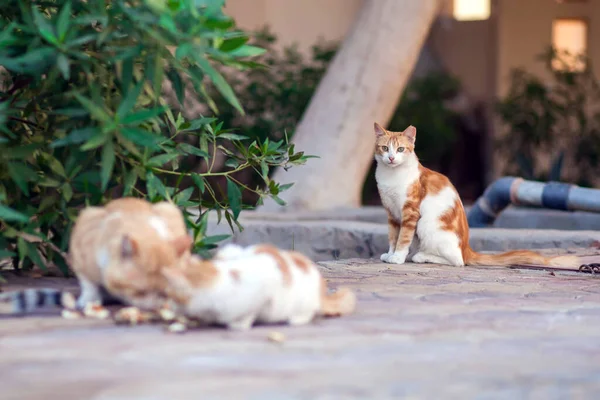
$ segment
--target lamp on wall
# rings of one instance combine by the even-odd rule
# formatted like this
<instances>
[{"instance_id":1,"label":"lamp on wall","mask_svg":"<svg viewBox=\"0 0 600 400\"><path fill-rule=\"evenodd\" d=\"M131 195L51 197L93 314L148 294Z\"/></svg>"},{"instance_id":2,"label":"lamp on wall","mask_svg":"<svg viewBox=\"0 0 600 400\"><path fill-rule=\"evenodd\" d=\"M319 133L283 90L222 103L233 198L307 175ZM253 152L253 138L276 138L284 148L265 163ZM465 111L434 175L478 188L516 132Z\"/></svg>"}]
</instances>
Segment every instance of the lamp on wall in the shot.
<instances>
[{"instance_id":1,"label":"lamp on wall","mask_svg":"<svg viewBox=\"0 0 600 400\"><path fill-rule=\"evenodd\" d=\"M453 5L453 18L459 21L471 21L486 20L490 18L491 10L491 0L454 0Z\"/></svg>"}]
</instances>

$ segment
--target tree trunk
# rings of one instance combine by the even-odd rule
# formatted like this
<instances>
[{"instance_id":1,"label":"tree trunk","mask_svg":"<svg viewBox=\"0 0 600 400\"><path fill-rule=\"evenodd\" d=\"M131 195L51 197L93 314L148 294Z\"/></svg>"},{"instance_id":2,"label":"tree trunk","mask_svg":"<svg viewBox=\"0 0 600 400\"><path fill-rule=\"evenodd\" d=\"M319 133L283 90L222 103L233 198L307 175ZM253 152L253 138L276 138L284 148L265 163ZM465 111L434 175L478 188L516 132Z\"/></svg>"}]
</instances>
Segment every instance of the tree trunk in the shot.
<instances>
[{"instance_id":1,"label":"tree trunk","mask_svg":"<svg viewBox=\"0 0 600 400\"><path fill-rule=\"evenodd\" d=\"M280 195L288 204L288 209L315 210L360 206L362 185L373 157L374 140L373 123L376 121L385 126L389 121L416 62L431 25L438 11L438 0L365 0L357 19L319 85L294 135L295 148L311 155L318 155L320 159L310 159L305 166L275 172L274 179L281 183L294 182L294 186ZM269 199L264 201L263 211L280 211L284 209Z\"/></svg>"}]
</instances>

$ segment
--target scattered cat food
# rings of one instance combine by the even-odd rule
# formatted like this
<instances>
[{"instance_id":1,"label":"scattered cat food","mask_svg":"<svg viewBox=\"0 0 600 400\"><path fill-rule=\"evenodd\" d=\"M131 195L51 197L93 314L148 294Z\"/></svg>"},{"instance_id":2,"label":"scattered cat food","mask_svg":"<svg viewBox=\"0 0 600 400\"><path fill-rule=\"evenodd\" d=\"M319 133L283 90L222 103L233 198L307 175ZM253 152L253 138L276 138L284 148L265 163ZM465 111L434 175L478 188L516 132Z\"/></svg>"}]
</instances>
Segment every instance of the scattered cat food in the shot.
<instances>
[{"instance_id":1,"label":"scattered cat food","mask_svg":"<svg viewBox=\"0 0 600 400\"><path fill-rule=\"evenodd\" d=\"M87 303L83 311L84 315L91 318L102 319L106 319L110 316L110 312L99 303Z\"/></svg>"},{"instance_id":2,"label":"scattered cat food","mask_svg":"<svg viewBox=\"0 0 600 400\"><path fill-rule=\"evenodd\" d=\"M78 319L79 319L83 316L78 312L73 310L63 309L61 313L62 318L71 320Z\"/></svg>"},{"instance_id":3,"label":"scattered cat food","mask_svg":"<svg viewBox=\"0 0 600 400\"><path fill-rule=\"evenodd\" d=\"M68 310L75 310L76 308L76 301L75 297L72 293L68 292L63 292L61 300L62 306Z\"/></svg>"},{"instance_id":4,"label":"scattered cat food","mask_svg":"<svg viewBox=\"0 0 600 400\"><path fill-rule=\"evenodd\" d=\"M136 325L139 323L148 321L150 319L147 313L142 312L139 308L135 307L126 307L121 309L116 313L115 317L116 323L127 323L131 325Z\"/></svg>"},{"instance_id":5,"label":"scattered cat food","mask_svg":"<svg viewBox=\"0 0 600 400\"><path fill-rule=\"evenodd\" d=\"M165 321L172 321L176 319L176 317L175 313L171 310L166 308L163 308L159 310L159 314L162 320Z\"/></svg>"},{"instance_id":6,"label":"scattered cat food","mask_svg":"<svg viewBox=\"0 0 600 400\"><path fill-rule=\"evenodd\" d=\"M276 331L274 331L269 333L268 337L267 337L269 341L277 343L283 343L285 340L285 336L283 333Z\"/></svg>"},{"instance_id":7,"label":"scattered cat food","mask_svg":"<svg viewBox=\"0 0 600 400\"><path fill-rule=\"evenodd\" d=\"M187 326L184 324L180 322L174 322L169 325L167 329L169 333L182 333L186 331L187 330Z\"/></svg>"}]
</instances>

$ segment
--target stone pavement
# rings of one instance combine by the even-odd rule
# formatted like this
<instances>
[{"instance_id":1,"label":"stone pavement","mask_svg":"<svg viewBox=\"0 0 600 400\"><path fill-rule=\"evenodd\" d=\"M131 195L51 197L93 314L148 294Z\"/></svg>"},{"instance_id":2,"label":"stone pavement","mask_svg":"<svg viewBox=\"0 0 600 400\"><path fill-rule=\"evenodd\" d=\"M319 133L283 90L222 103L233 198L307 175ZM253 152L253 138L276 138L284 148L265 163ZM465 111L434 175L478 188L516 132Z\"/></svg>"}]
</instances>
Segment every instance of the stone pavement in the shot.
<instances>
[{"instance_id":1,"label":"stone pavement","mask_svg":"<svg viewBox=\"0 0 600 400\"><path fill-rule=\"evenodd\" d=\"M107 321L61 320L55 310L51 315L0 319L0 399L231 399L368 399L391 398L424 399L600 399L600 277L572 272L492 267L472 267L458 268L436 265L387 265L371 260L346 260L320 263L332 288L346 285L355 289L359 300L357 312L345 318L322 320L303 327L258 327L247 333L229 332L219 329L198 330L181 335L167 334L158 326L120 327ZM42 278L36 284L40 286L58 285L74 288L72 281ZM285 334L283 343L271 342L266 338L273 330ZM8 291L23 285L19 280L9 279Z\"/></svg>"}]
</instances>

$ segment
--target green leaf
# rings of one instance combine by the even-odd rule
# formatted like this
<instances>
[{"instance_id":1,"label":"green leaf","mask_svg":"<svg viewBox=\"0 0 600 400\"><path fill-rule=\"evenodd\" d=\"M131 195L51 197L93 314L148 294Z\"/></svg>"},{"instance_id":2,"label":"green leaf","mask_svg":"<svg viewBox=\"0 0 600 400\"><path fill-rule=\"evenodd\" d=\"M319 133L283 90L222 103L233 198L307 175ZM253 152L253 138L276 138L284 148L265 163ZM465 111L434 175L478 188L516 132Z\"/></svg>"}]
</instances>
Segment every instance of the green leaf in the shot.
<instances>
[{"instance_id":1,"label":"green leaf","mask_svg":"<svg viewBox=\"0 0 600 400\"><path fill-rule=\"evenodd\" d=\"M160 167L166 164L179 156L179 154L175 153L168 153L166 154L162 154L151 158L146 164L146 166L151 167Z\"/></svg>"},{"instance_id":2,"label":"green leaf","mask_svg":"<svg viewBox=\"0 0 600 400\"><path fill-rule=\"evenodd\" d=\"M12 257L16 255L16 253L14 252L2 249L0 249L0 259L5 258Z\"/></svg>"},{"instance_id":3,"label":"green leaf","mask_svg":"<svg viewBox=\"0 0 600 400\"><path fill-rule=\"evenodd\" d=\"M245 114L243 109L237 98L234 93L231 87L220 73L210 65L209 61L203 58L203 56L199 54L194 54L196 62L209 77L215 86L219 91L231 105L243 115Z\"/></svg>"},{"instance_id":4,"label":"green leaf","mask_svg":"<svg viewBox=\"0 0 600 400\"><path fill-rule=\"evenodd\" d=\"M262 177L266 179L268 177L269 169L267 163L264 161L266 160L261 160L260 164L261 168L261 173Z\"/></svg>"},{"instance_id":5,"label":"green leaf","mask_svg":"<svg viewBox=\"0 0 600 400\"><path fill-rule=\"evenodd\" d=\"M133 169L126 173L124 180L124 187L123 196L127 196L131 195L134 186L138 178L137 172Z\"/></svg>"},{"instance_id":6,"label":"green leaf","mask_svg":"<svg viewBox=\"0 0 600 400\"><path fill-rule=\"evenodd\" d=\"M158 194L165 199L169 199L169 196L165 187L161 181L151 172L148 172L146 181L146 185L148 193L150 198L154 198Z\"/></svg>"},{"instance_id":7,"label":"green leaf","mask_svg":"<svg viewBox=\"0 0 600 400\"><path fill-rule=\"evenodd\" d=\"M69 61L65 55L63 54L59 54L57 58L57 67L65 80L69 80L70 78L70 65Z\"/></svg>"},{"instance_id":8,"label":"green leaf","mask_svg":"<svg viewBox=\"0 0 600 400\"><path fill-rule=\"evenodd\" d=\"M115 160L115 151L113 141L109 140L104 146L102 151L101 168L101 187L104 192L107 187L109 181L111 177L114 166Z\"/></svg>"},{"instance_id":9,"label":"green leaf","mask_svg":"<svg viewBox=\"0 0 600 400\"><path fill-rule=\"evenodd\" d=\"M29 195L29 191L28 187L27 182L35 180L38 178L37 173L23 163L12 162L8 164L8 171L9 175L15 183L21 190L24 194Z\"/></svg>"},{"instance_id":10,"label":"green leaf","mask_svg":"<svg viewBox=\"0 0 600 400\"><path fill-rule=\"evenodd\" d=\"M30 220L28 216L4 205L0 204L0 220L8 222L19 222L26 223Z\"/></svg>"},{"instance_id":11,"label":"green leaf","mask_svg":"<svg viewBox=\"0 0 600 400\"><path fill-rule=\"evenodd\" d=\"M193 155L207 159L210 157L208 153L197 148L187 143L179 143L178 148L188 154Z\"/></svg>"},{"instance_id":12,"label":"green leaf","mask_svg":"<svg viewBox=\"0 0 600 400\"><path fill-rule=\"evenodd\" d=\"M82 143L90 139L94 135L99 133L98 129L94 127L88 127L81 129L76 129L70 132L65 138L59 139L55 141L50 144L50 148L56 148L73 144L77 144Z\"/></svg>"},{"instance_id":13,"label":"green leaf","mask_svg":"<svg viewBox=\"0 0 600 400\"><path fill-rule=\"evenodd\" d=\"M208 222L209 212L208 210L203 213L199 219L198 224L199 228L199 232L203 237L206 233L207 228L208 226Z\"/></svg>"},{"instance_id":14,"label":"green leaf","mask_svg":"<svg viewBox=\"0 0 600 400\"><path fill-rule=\"evenodd\" d=\"M279 192L281 192L286 190L290 188L295 184L293 183L287 183L289 184L280 185L279 190Z\"/></svg>"},{"instance_id":15,"label":"green leaf","mask_svg":"<svg viewBox=\"0 0 600 400\"><path fill-rule=\"evenodd\" d=\"M71 185L68 183L64 183L61 189L62 195L62 196L66 202L69 202L72 198L73 194L73 190Z\"/></svg>"},{"instance_id":16,"label":"green leaf","mask_svg":"<svg viewBox=\"0 0 600 400\"><path fill-rule=\"evenodd\" d=\"M56 50L51 47L43 47L28 51L23 55L19 57L11 58L0 56L0 64L7 69L13 71L20 73L40 73L45 70L46 66L51 65L55 62L56 54Z\"/></svg>"},{"instance_id":17,"label":"green leaf","mask_svg":"<svg viewBox=\"0 0 600 400\"><path fill-rule=\"evenodd\" d=\"M275 202L282 206L284 206L286 205L285 201L282 200L282 199L275 195L270 196L272 197Z\"/></svg>"},{"instance_id":18,"label":"green leaf","mask_svg":"<svg viewBox=\"0 0 600 400\"><path fill-rule=\"evenodd\" d=\"M149 110L144 110L130 114L122 119L122 124L138 124L145 121L156 117L163 113L166 109L166 107L157 107Z\"/></svg>"},{"instance_id":19,"label":"green leaf","mask_svg":"<svg viewBox=\"0 0 600 400\"><path fill-rule=\"evenodd\" d=\"M204 178L198 174L194 174L196 173L192 174L192 179L198 188L201 194L203 194L205 190L205 187Z\"/></svg>"},{"instance_id":20,"label":"green leaf","mask_svg":"<svg viewBox=\"0 0 600 400\"><path fill-rule=\"evenodd\" d=\"M140 128L132 127L121 127L120 130L121 135L126 139L138 145L145 147L155 148L161 137L160 135L150 132Z\"/></svg>"},{"instance_id":21,"label":"green leaf","mask_svg":"<svg viewBox=\"0 0 600 400\"><path fill-rule=\"evenodd\" d=\"M233 213L234 219L237 219L241 211L242 194L237 184L227 177L227 194L229 202L229 205Z\"/></svg>"},{"instance_id":22,"label":"green leaf","mask_svg":"<svg viewBox=\"0 0 600 400\"><path fill-rule=\"evenodd\" d=\"M215 235L211 236L206 236L202 238L201 243L201 244L206 245L211 245L216 244L231 237L231 235Z\"/></svg>"},{"instance_id":23,"label":"green leaf","mask_svg":"<svg viewBox=\"0 0 600 400\"><path fill-rule=\"evenodd\" d=\"M179 73L176 69L172 68L167 70L166 74L170 81L178 99L179 103L183 106L185 98L185 87L183 82Z\"/></svg>"},{"instance_id":24,"label":"green leaf","mask_svg":"<svg viewBox=\"0 0 600 400\"><path fill-rule=\"evenodd\" d=\"M108 115L103 108L95 104L89 99L83 96L78 93L74 93L75 97L90 114L95 119L103 122L107 122L112 118Z\"/></svg>"},{"instance_id":25,"label":"green leaf","mask_svg":"<svg viewBox=\"0 0 600 400\"><path fill-rule=\"evenodd\" d=\"M135 105L143 87L144 82L140 81L134 88L129 90L128 92L124 93L124 97L121 102L117 110L116 114L118 118L122 118L126 115L132 110Z\"/></svg>"},{"instance_id":26,"label":"green leaf","mask_svg":"<svg viewBox=\"0 0 600 400\"><path fill-rule=\"evenodd\" d=\"M94 149L101 146L106 142L109 137L109 135L107 135L101 131L97 130L95 134L84 144L79 148L83 151L86 151Z\"/></svg>"},{"instance_id":27,"label":"green leaf","mask_svg":"<svg viewBox=\"0 0 600 400\"><path fill-rule=\"evenodd\" d=\"M44 17L38 10L35 6L31 8L35 24L42 37L47 41L53 44L58 44L58 43L53 27L50 23L49 20Z\"/></svg>"},{"instance_id":28,"label":"green leaf","mask_svg":"<svg viewBox=\"0 0 600 400\"><path fill-rule=\"evenodd\" d=\"M216 121L217 119L216 118L208 117L203 117L201 118L195 119L189 122L189 126L183 130L181 131L184 132L191 131L195 131L205 127L206 126L210 126L211 123Z\"/></svg>"},{"instance_id":29,"label":"green leaf","mask_svg":"<svg viewBox=\"0 0 600 400\"><path fill-rule=\"evenodd\" d=\"M224 40L222 44L219 46L219 50L223 51L224 52L230 52L243 46L249 39L249 37L245 36L241 36L243 37L238 37L230 39Z\"/></svg>"},{"instance_id":30,"label":"green leaf","mask_svg":"<svg viewBox=\"0 0 600 400\"><path fill-rule=\"evenodd\" d=\"M220 139L232 140L236 140L241 141L249 139L247 136L235 134L233 133L222 133L216 136Z\"/></svg>"},{"instance_id":31,"label":"green leaf","mask_svg":"<svg viewBox=\"0 0 600 400\"><path fill-rule=\"evenodd\" d=\"M231 158L227 160L226 161L224 164L226 166L234 169L236 168L240 165L238 161L239 160L233 159L235 158Z\"/></svg>"},{"instance_id":32,"label":"green leaf","mask_svg":"<svg viewBox=\"0 0 600 400\"><path fill-rule=\"evenodd\" d=\"M27 255L35 265L37 265L42 271L47 272L47 268L45 263L43 262L35 245L35 244L28 242L26 242L27 251Z\"/></svg>"},{"instance_id":33,"label":"green leaf","mask_svg":"<svg viewBox=\"0 0 600 400\"><path fill-rule=\"evenodd\" d=\"M70 25L71 12L72 8L71 5L71 1L67 1L60 11L57 21L57 28L58 38L63 43L67 33Z\"/></svg>"},{"instance_id":34,"label":"green leaf","mask_svg":"<svg viewBox=\"0 0 600 400\"><path fill-rule=\"evenodd\" d=\"M194 190L194 187L190 186L179 193L174 197L174 201L176 204L180 204L188 201L190 198Z\"/></svg>"},{"instance_id":35,"label":"green leaf","mask_svg":"<svg viewBox=\"0 0 600 400\"><path fill-rule=\"evenodd\" d=\"M40 144L33 143L35 144L30 144L13 148L2 155L8 159L16 159L23 160L33 155L33 153L41 147Z\"/></svg>"},{"instance_id":36,"label":"green leaf","mask_svg":"<svg viewBox=\"0 0 600 400\"><path fill-rule=\"evenodd\" d=\"M27 255L28 248L27 246L27 242L20 235L17 239L17 248L19 256L19 262L23 261Z\"/></svg>"},{"instance_id":37,"label":"green leaf","mask_svg":"<svg viewBox=\"0 0 600 400\"><path fill-rule=\"evenodd\" d=\"M258 47L249 45L245 45L233 51L229 52L229 55L236 57L253 57L261 55L265 53L266 51L265 49Z\"/></svg>"}]
</instances>

